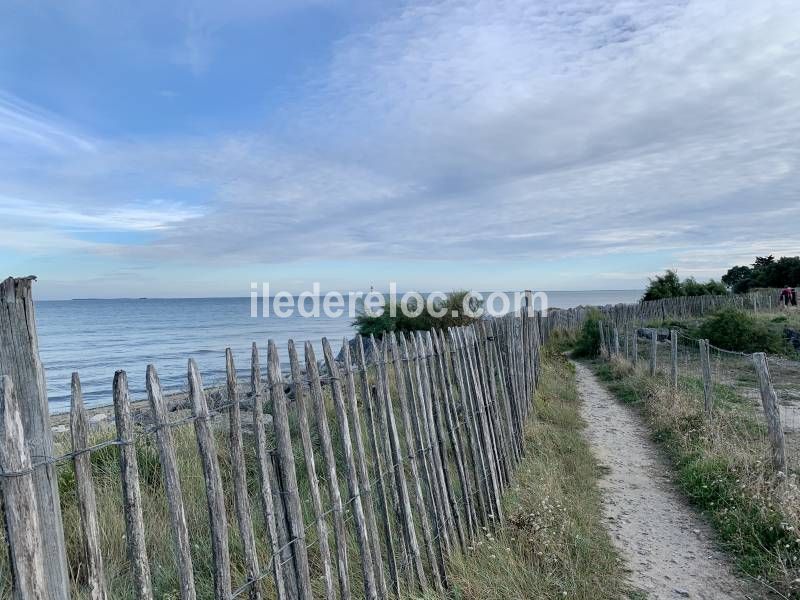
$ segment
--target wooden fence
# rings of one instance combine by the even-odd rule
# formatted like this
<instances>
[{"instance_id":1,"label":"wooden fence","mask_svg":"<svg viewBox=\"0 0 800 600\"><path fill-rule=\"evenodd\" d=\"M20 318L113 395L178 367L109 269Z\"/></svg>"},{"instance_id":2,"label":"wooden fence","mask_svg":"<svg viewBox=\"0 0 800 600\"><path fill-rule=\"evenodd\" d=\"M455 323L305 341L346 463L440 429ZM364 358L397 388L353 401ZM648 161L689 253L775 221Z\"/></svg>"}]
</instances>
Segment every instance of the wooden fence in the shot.
<instances>
[{"instance_id":1,"label":"wooden fence","mask_svg":"<svg viewBox=\"0 0 800 600\"><path fill-rule=\"evenodd\" d=\"M766 289L737 295L683 297L605 306L585 306L562 310L550 310L541 332L546 336L555 331L577 331L590 315L598 317L599 335L603 358L622 358L635 367L643 365L651 376L663 374L674 389L678 387L679 376L689 373L702 383L705 419L714 419L714 395L718 386L725 386L748 399L760 399L758 418L765 426L770 450L770 461L775 472L786 473L799 467L800 452L787 453L786 432L795 437L800 431L796 423L800 418L797 394L786 395L785 406L781 407L773 374L768 366L770 359L764 352L747 354L714 347L708 340L690 338L676 329L665 330L645 325L677 319L699 318L723 308L735 308L757 314L777 311L779 290ZM778 365L779 376L785 376L787 385L796 389L800 382L800 363L783 359ZM657 358L668 349L668 357ZM679 361L680 352L685 360Z\"/></svg>"},{"instance_id":2,"label":"wooden fence","mask_svg":"<svg viewBox=\"0 0 800 600\"><path fill-rule=\"evenodd\" d=\"M84 597L113 598L104 557L92 456L110 448L117 452L127 560L124 573L137 599L176 597L186 600L204 596L196 587L201 576L214 578L205 598L391 598L447 589L447 559L505 520L501 498L524 454L523 435L539 370L542 342L541 317L526 309L524 313L478 322L466 327L344 342L341 361L336 360L331 344L323 338L323 358L319 362L310 343L304 346L304 366L292 341L288 347L290 376L285 379L276 345L268 341L263 372L259 347L253 343L249 385L243 394L231 352L226 352L227 400L210 407L198 364L189 359L187 373L191 415L171 419L155 366L146 367L149 425L134 423L127 373L118 370L112 384L116 431L114 437L91 445L78 373L72 376L71 452L55 457L48 419L43 371L38 359L30 279L6 280L0 288L0 474L14 597L29 599ZM138 451L144 443L157 447L159 485L164 489L168 528L177 578L173 589L158 588L154 581L154 565L145 540L151 515L145 513ZM211 575L198 573L192 557L197 550L182 489L181 452L175 437L193 427L208 512L207 531L212 554ZM80 535L78 556L69 555L65 548L56 469L73 463ZM236 538L244 576L234 576L231 540ZM229 460L230 473L220 467L221 458ZM231 493L233 510L225 505Z\"/></svg>"},{"instance_id":3,"label":"wooden fence","mask_svg":"<svg viewBox=\"0 0 800 600\"><path fill-rule=\"evenodd\" d=\"M768 364L768 356L763 352L750 353L734 352L713 346L707 339L696 339L682 333L678 329L662 330L654 328L641 328L619 327L600 320L601 356L606 359L625 360L633 366L643 365L649 375L665 386L678 390L682 382L698 381L702 387L703 417L710 422L717 416L715 395L734 393L738 399L737 415L744 420L750 419L757 425L751 429L757 435L763 425L769 447L769 461L775 472L786 474L789 469L796 471L800 464L795 464L799 456L787 457L786 433L795 436L798 432L795 425L800 408L793 402L781 408ZM783 359L782 365L800 373L800 363ZM624 339L624 347L608 340Z\"/></svg>"},{"instance_id":4,"label":"wooden fence","mask_svg":"<svg viewBox=\"0 0 800 600\"><path fill-rule=\"evenodd\" d=\"M599 311L603 320L619 325L642 326L651 321L664 321L671 318L680 319L701 317L712 313L722 308L736 308L756 313L771 312L777 309L779 290L762 289L745 294L733 294L683 297L601 306L583 306L567 309L550 309L543 330L549 331L564 330L573 330L581 326L586 317L594 311Z\"/></svg>"}]
</instances>

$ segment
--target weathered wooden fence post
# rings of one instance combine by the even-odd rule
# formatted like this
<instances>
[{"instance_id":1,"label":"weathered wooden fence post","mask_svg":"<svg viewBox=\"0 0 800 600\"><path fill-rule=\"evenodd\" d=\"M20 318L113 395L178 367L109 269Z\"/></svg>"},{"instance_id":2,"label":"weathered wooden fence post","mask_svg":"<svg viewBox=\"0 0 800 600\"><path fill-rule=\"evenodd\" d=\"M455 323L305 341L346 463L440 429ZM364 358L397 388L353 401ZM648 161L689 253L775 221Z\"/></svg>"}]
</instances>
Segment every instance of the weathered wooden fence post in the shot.
<instances>
[{"instance_id":1,"label":"weathered wooden fence post","mask_svg":"<svg viewBox=\"0 0 800 600\"><path fill-rule=\"evenodd\" d=\"M248 597L252 600L261 600L261 587L258 579L260 571L249 497L242 434L241 411L236 372L232 350L226 347L226 375L229 409L229 441L234 490L234 502L241 542L244 553L247 579L249 583Z\"/></svg>"},{"instance_id":2,"label":"weathered wooden fence post","mask_svg":"<svg viewBox=\"0 0 800 600\"><path fill-rule=\"evenodd\" d=\"M327 338L323 337L322 341L325 360L331 380L332 397L334 404L344 458L347 483L350 498L348 502L351 508L355 523L356 537L362 564L362 571L364 587L364 597L368 600L377 600L378 594L371 545L358 479L358 475L350 432L350 426L341 378L338 366ZM355 395L354 385L345 385L346 391Z\"/></svg>"},{"instance_id":3,"label":"weathered wooden fence post","mask_svg":"<svg viewBox=\"0 0 800 600\"><path fill-rule=\"evenodd\" d=\"M706 416L710 418L713 410L713 383L710 364L709 345L708 340L699 340L699 344L704 396L704 408Z\"/></svg>"},{"instance_id":4,"label":"weathered wooden fence post","mask_svg":"<svg viewBox=\"0 0 800 600\"><path fill-rule=\"evenodd\" d=\"M378 503L378 509L381 516L382 526L386 548L386 552L392 591L396 596L400 595L400 583L398 567L396 560L390 510L390 502L387 488L389 484L386 480L383 459L383 451L379 441L375 412L379 410L377 404L371 397L369 386L369 376L365 356L364 346L362 338L359 334L356 338L356 358L363 403L365 410L365 418L370 446L373 454L374 468L377 473L375 480ZM376 388L380 390L380 382L376 382ZM376 360L380 359L376 355Z\"/></svg>"},{"instance_id":5,"label":"weathered wooden fence post","mask_svg":"<svg viewBox=\"0 0 800 600\"><path fill-rule=\"evenodd\" d=\"M761 397L767 423L772 453L772 461L774 469L778 472L786 473L785 443L777 395L771 382L765 353L759 352L753 354L753 360L759 379Z\"/></svg>"},{"instance_id":6,"label":"weathered wooden fence post","mask_svg":"<svg viewBox=\"0 0 800 600\"><path fill-rule=\"evenodd\" d=\"M632 363L635 369L638 364L638 356L639 352L638 347L638 328L634 327L633 331L632 340Z\"/></svg>"},{"instance_id":7,"label":"weathered wooden fence post","mask_svg":"<svg viewBox=\"0 0 800 600\"><path fill-rule=\"evenodd\" d=\"M620 356L620 349L619 332L616 326L613 329L613 334L614 352L615 356Z\"/></svg>"},{"instance_id":8,"label":"weathered wooden fence post","mask_svg":"<svg viewBox=\"0 0 800 600\"><path fill-rule=\"evenodd\" d=\"M299 360L294 342L291 338L288 342L288 347L298 423L308 479L310 498L315 520L318 537L319 551L319 558L322 568L322 578L325 584L325 599L330 600L336 599L336 593L331 559L328 528L325 516L314 454L314 448L311 436L306 396L303 387L302 375Z\"/></svg>"},{"instance_id":9,"label":"weathered wooden fence post","mask_svg":"<svg viewBox=\"0 0 800 600\"><path fill-rule=\"evenodd\" d=\"M22 415L11 379L8 375L0 375L0 471L7 474L15 472L16 476L6 476L1 478L7 540L12 550L10 556L14 585L14 598L29 600L45 600L49 598L45 579L44 554L34 481L34 472L23 425Z\"/></svg>"},{"instance_id":10,"label":"weathered wooden fence post","mask_svg":"<svg viewBox=\"0 0 800 600\"><path fill-rule=\"evenodd\" d=\"M126 541L128 557L131 567L137 600L152 600L153 596L150 570L148 561L143 516L142 497L139 480L138 462L134 437L134 428L131 411L127 375L125 371L116 371L113 382L113 395L117 436L121 443L119 455L126 528Z\"/></svg>"},{"instance_id":11,"label":"weathered wooden fence post","mask_svg":"<svg viewBox=\"0 0 800 600\"><path fill-rule=\"evenodd\" d=\"M232 590L228 536L228 526L224 494L214 434L210 422L210 415L199 370L194 359L188 359L188 372L189 392L196 436L204 478L210 525L213 562L214 595L217 600L230 598Z\"/></svg>"},{"instance_id":12,"label":"weathered wooden fence post","mask_svg":"<svg viewBox=\"0 0 800 600\"><path fill-rule=\"evenodd\" d=\"M379 598L384 599L388 598L388 591L383 566L382 553L374 508L373 493L368 471L368 457L364 443L359 405L349 341L345 339L342 346L344 367L345 387L348 403L349 419L352 424L353 434L353 444L360 492L362 497L369 539L370 552L375 572L376 585Z\"/></svg>"},{"instance_id":13,"label":"weathered wooden fence post","mask_svg":"<svg viewBox=\"0 0 800 600\"><path fill-rule=\"evenodd\" d=\"M29 445L28 452L39 461L53 457L53 442L49 419L49 410L44 369L40 361L32 295L32 283L35 277L9 278L0 283L0 375L8 375L14 383L25 438ZM57 477L55 464L47 464L35 470L31 477L41 531L47 533L41 541L41 551L48 596L49 600L69 600L69 581Z\"/></svg>"},{"instance_id":14,"label":"weathered wooden fence post","mask_svg":"<svg viewBox=\"0 0 800 600\"><path fill-rule=\"evenodd\" d=\"M394 472L399 501L400 513L400 521L410 556L412 579L418 583L420 588L424 590L428 584L421 558L421 554L414 524L414 515L411 508L410 496L405 474L404 455L400 442L393 403L391 399L389 381L387 370L389 366L386 340L379 348L374 336L371 336L371 345L378 372L379 388L379 398L384 404L382 412L382 424L388 437L392 461L392 468ZM396 370L395 375L400 378Z\"/></svg>"},{"instance_id":15,"label":"weathered wooden fence post","mask_svg":"<svg viewBox=\"0 0 800 600\"><path fill-rule=\"evenodd\" d=\"M159 453L164 487L172 533L176 567L178 574L181 600L194 600L196 596L188 530L173 435L167 416L167 411L158 374L154 366L149 364L146 371L146 385Z\"/></svg>"},{"instance_id":16,"label":"weathered wooden fence post","mask_svg":"<svg viewBox=\"0 0 800 600\"><path fill-rule=\"evenodd\" d=\"M282 487L278 490L285 500L286 519L297 578L296 583L300 600L311 600L312 596L309 566L301 501L298 487L293 447L291 438L287 402L284 391L284 384L277 347L271 338L268 342L268 382L270 394L273 404L273 419L281 477Z\"/></svg>"},{"instance_id":17,"label":"weathered wooden fence post","mask_svg":"<svg viewBox=\"0 0 800 600\"><path fill-rule=\"evenodd\" d=\"M310 394L312 400L326 472L325 471L334 524L334 534L337 556L337 571L341 598L347 600L353 596L350 586L349 565L347 550L347 536L344 518L344 513L336 462L321 383L317 361L311 342L305 342L305 351L306 371L309 382Z\"/></svg>"},{"instance_id":18,"label":"weathered wooden fence post","mask_svg":"<svg viewBox=\"0 0 800 600\"><path fill-rule=\"evenodd\" d=\"M678 329L671 329L670 333L671 353L671 380L673 388L677 390L678 384Z\"/></svg>"},{"instance_id":19,"label":"weathered wooden fence post","mask_svg":"<svg viewBox=\"0 0 800 600\"><path fill-rule=\"evenodd\" d=\"M253 405L253 426L260 483L259 488L262 508L272 554L271 561L275 584L277 600L284 600L288 597L285 583L284 570L281 565L278 527L275 504L273 496L271 473L271 459L266 443L266 437L264 425L263 402L264 398L260 367L260 359L257 345L254 341L251 350L251 393Z\"/></svg>"},{"instance_id":20,"label":"weathered wooden fence post","mask_svg":"<svg viewBox=\"0 0 800 600\"><path fill-rule=\"evenodd\" d=\"M624 346L625 358L629 361L631 360L629 340L630 336L630 332L627 322L624 329Z\"/></svg>"},{"instance_id":21,"label":"weathered wooden fence post","mask_svg":"<svg viewBox=\"0 0 800 600\"><path fill-rule=\"evenodd\" d=\"M600 353L601 357L606 355L606 344L605 337L604 324L602 321L598 321L598 326L600 338Z\"/></svg>"},{"instance_id":22,"label":"weathered wooden fence post","mask_svg":"<svg viewBox=\"0 0 800 600\"><path fill-rule=\"evenodd\" d=\"M650 332L650 360L649 371L651 376L655 376L657 369L657 353L658 331L655 327Z\"/></svg>"},{"instance_id":23,"label":"weathered wooden fence post","mask_svg":"<svg viewBox=\"0 0 800 600\"><path fill-rule=\"evenodd\" d=\"M77 372L73 372L71 383L71 406L70 417L72 446L74 455L73 459L78 507L81 529L81 535L87 568L86 577L91 600L104 600L108 597L102 555L100 547L100 529L98 520L96 496L91 469L91 461L88 451L88 416L84 406L79 376Z\"/></svg>"}]
</instances>

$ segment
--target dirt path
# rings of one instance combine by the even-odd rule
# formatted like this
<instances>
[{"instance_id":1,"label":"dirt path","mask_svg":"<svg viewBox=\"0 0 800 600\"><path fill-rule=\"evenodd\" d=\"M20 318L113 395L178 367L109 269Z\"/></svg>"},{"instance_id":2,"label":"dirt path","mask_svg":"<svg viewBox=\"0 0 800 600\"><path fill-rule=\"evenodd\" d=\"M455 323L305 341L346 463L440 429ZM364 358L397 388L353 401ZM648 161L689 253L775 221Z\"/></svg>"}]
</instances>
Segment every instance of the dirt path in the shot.
<instances>
[{"instance_id":1,"label":"dirt path","mask_svg":"<svg viewBox=\"0 0 800 600\"><path fill-rule=\"evenodd\" d=\"M631 582L651 599L666 599L691 598L709 600L764 598L767 594L734 576L728 559L713 546L711 530L687 503L670 481L670 467L650 440L649 433L640 419L630 408L618 403L585 366L576 363L579 392L583 399L582 414L588 425L587 435L601 464L608 468L608 474L601 478L600 486L604 496L604 512L613 539L625 558L631 571Z\"/></svg>"}]
</instances>

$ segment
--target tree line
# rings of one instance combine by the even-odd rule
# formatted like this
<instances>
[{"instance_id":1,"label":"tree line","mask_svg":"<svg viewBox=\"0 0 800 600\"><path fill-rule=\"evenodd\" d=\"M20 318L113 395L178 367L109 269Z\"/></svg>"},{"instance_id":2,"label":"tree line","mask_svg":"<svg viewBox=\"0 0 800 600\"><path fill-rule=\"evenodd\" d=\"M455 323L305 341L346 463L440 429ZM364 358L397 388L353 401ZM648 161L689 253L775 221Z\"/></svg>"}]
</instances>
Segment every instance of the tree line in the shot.
<instances>
[{"instance_id":1,"label":"tree line","mask_svg":"<svg viewBox=\"0 0 800 600\"><path fill-rule=\"evenodd\" d=\"M653 300L686 296L719 295L729 293L745 293L756 288L777 288L786 286L797 287L800 282L800 256L776 258L772 255L764 257L756 257L752 265L741 265L732 267L722 276L720 281L712 279L702 284L692 277L681 280L675 270L668 270L663 274L650 279L642 300Z\"/></svg>"}]
</instances>

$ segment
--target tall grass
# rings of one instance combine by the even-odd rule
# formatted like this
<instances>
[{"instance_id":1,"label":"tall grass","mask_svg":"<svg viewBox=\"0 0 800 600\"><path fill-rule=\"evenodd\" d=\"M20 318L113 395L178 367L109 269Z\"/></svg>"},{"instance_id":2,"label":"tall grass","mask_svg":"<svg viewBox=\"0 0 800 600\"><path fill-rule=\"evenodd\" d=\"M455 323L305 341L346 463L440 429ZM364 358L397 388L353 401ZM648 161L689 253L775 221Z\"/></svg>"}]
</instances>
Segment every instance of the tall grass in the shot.
<instances>
[{"instance_id":1,"label":"tall grass","mask_svg":"<svg viewBox=\"0 0 800 600\"><path fill-rule=\"evenodd\" d=\"M466 600L488 600L557 599L615 600L636 595L627 586L622 563L602 523L601 499L597 484L600 468L582 434L585 425L580 416L580 400L575 384L574 369L561 354L551 347L544 355L540 384L535 397L536 418L527 427L525 435L526 456L520 464L514 483L504 497L507 525L496 532L486 531L467 553L452 560L450 577L454 597Z\"/></svg>"},{"instance_id":2,"label":"tall grass","mask_svg":"<svg viewBox=\"0 0 800 600\"><path fill-rule=\"evenodd\" d=\"M796 475L774 474L769 459L769 446L764 421L752 407L752 401L741 397L732 387L716 385L713 419L706 419L703 413L702 383L693 378L683 378L675 391L662 376L653 378L622 360L614 358L608 363L595 363L595 370L619 398L640 408L656 439L664 448L675 465L677 482L692 502L704 512L719 533L723 546L730 552L743 572L780 591L785 597L800 598L800 494Z\"/></svg>"}]
</instances>

